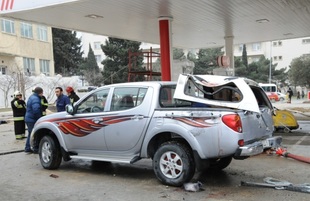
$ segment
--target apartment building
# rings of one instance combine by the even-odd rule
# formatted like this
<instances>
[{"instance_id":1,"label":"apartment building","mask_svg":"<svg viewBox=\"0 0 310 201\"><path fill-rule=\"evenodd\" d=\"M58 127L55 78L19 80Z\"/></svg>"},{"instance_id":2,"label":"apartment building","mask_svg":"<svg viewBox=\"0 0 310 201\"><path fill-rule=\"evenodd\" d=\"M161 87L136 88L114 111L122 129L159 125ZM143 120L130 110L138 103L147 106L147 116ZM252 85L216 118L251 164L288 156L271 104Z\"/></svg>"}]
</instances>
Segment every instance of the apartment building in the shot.
<instances>
[{"instance_id":1,"label":"apartment building","mask_svg":"<svg viewBox=\"0 0 310 201\"><path fill-rule=\"evenodd\" d=\"M53 48L51 28L47 26L43 25L35 24L29 22L19 21L12 19L0 18L1 25L0 38L0 74L10 74L14 72L23 73L27 76L36 76L42 74L49 76L54 76L54 69Z\"/></svg>"},{"instance_id":2,"label":"apartment building","mask_svg":"<svg viewBox=\"0 0 310 201\"><path fill-rule=\"evenodd\" d=\"M104 42L109 38L106 36L98 35L89 33L81 32L77 32L77 36L81 41L82 49L83 53L83 57L87 57L89 50L89 46L91 46L91 47L94 52L95 57L98 65L101 70L103 69L103 65L101 63L106 57L101 48L101 45L106 43Z\"/></svg>"},{"instance_id":3,"label":"apartment building","mask_svg":"<svg viewBox=\"0 0 310 201\"><path fill-rule=\"evenodd\" d=\"M303 55L310 55L310 37L306 37L302 38L299 38L283 40L279 40L266 42L260 42L250 43L246 44L246 48L247 52L248 60L249 63L256 61L258 61L260 57L264 55L268 59L272 59L273 64L277 64L276 69L284 68L289 66L292 60L299 57ZM234 55L238 57L242 57L243 43L239 45L235 45L234 50Z\"/></svg>"}]
</instances>

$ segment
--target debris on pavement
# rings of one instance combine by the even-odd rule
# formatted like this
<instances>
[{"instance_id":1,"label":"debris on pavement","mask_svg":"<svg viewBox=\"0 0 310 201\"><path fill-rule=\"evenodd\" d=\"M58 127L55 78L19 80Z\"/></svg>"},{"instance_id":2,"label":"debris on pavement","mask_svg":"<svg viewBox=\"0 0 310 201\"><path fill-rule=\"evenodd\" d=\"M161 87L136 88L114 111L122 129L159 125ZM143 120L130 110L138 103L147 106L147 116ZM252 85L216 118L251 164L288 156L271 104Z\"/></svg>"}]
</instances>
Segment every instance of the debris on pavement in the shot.
<instances>
[{"instance_id":1,"label":"debris on pavement","mask_svg":"<svg viewBox=\"0 0 310 201\"><path fill-rule=\"evenodd\" d=\"M257 187L261 187L274 188L278 190L286 190L293 191L297 192L310 193L310 183L298 184L293 184L287 181L281 180L276 179L271 177L268 177L264 179L264 182L266 183L249 182L241 181L241 186Z\"/></svg>"},{"instance_id":2,"label":"debris on pavement","mask_svg":"<svg viewBox=\"0 0 310 201\"><path fill-rule=\"evenodd\" d=\"M202 187L202 183L198 181L197 183L184 183L183 186L185 190L191 192L195 192L203 190Z\"/></svg>"},{"instance_id":3,"label":"debris on pavement","mask_svg":"<svg viewBox=\"0 0 310 201\"><path fill-rule=\"evenodd\" d=\"M50 177L54 178L58 178L59 176L54 174L50 174Z\"/></svg>"},{"instance_id":4,"label":"debris on pavement","mask_svg":"<svg viewBox=\"0 0 310 201\"><path fill-rule=\"evenodd\" d=\"M292 154L288 152L287 151L286 149L279 147L281 148L277 148L276 150L276 154L282 156L286 157L287 158L291 158L302 162L309 163L310 163L310 158L302 156L297 156L299 155Z\"/></svg>"}]
</instances>

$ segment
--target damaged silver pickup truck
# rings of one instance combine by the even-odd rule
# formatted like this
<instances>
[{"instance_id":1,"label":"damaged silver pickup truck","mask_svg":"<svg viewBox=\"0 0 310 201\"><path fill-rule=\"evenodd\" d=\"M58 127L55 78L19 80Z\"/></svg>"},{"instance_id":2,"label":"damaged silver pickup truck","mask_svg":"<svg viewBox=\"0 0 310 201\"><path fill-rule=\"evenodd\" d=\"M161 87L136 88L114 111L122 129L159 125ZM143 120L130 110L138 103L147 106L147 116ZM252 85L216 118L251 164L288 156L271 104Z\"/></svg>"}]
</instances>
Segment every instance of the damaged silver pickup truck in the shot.
<instances>
[{"instance_id":1,"label":"damaged silver pickup truck","mask_svg":"<svg viewBox=\"0 0 310 201\"><path fill-rule=\"evenodd\" d=\"M191 179L196 171L206 171L210 169L221 170L228 166L233 159L242 159L262 153L265 148L276 147L282 142L281 137L272 137L273 129L273 108L264 91L253 81L243 78L203 75L180 75L178 82L142 82L115 84L101 87L87 94L74 105L66 105L66 112L56 113L40 118L36 124L31 135L31 144L33 148L38 148L40 161L43 167L47 169L58 169L62 160L67 161L71 159L82 159L123 163L134 163L140 159L151 158L153 162L153 167L156 177L165 185L180 186Z\"/></svg>"}]
</instances>

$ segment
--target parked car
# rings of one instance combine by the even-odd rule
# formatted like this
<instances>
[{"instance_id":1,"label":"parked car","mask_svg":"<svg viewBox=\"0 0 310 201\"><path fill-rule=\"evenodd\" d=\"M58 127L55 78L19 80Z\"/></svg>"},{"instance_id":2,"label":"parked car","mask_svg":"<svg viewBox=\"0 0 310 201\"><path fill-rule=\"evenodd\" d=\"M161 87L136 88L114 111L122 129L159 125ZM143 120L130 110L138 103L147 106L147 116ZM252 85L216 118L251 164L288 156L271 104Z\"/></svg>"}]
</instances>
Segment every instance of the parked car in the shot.
<instances>
[{"instance_id":1,"label":"parked car","mask_svg":"<svg viewBox=\"0 0 310 201\"><path fill-rule=\"evenodd\" d=\"M123 83L103 86L88 93L73 105L66 105L66 112L60 112L43 117L38 120L31 135L31 147L38 148L41 165L47 169L57 169L63 160L78 159L124 163L132 164L141 159L148 158L153 159L153 170L159 181L166 185L179 186L191 180L196 170L201 171L208 169L221 170L227 167L233 159L242 160L262 153L264 149L279 146L282 140L280 136L272 137L274 128L272 117L274 108L263 90L256 82L243 78L206 75L180 75L178 83L174 82L141 82Z\"/></svg>"},{"instance_id":2,"label":"parked car","mask_svg":"<svg viewBox=\"0 0 310 201\"><path fill-rule=\"evenodd\" d=\"M264 92L266 93L268 97L271 102L279 101L279 97L277 93L278 92Z\"/></svg>"},{"instance_id":3,"label":"parked car","mask_svg":"<svg viewBox=\"0 0 310 201\"><path fill-rule=\"evenodd\" d=\"M283 100L287 99L287 95L284 94L280 92L277 92L278 98L279 96L279 101L285 101Z\"/></svg>"}]
</instances>

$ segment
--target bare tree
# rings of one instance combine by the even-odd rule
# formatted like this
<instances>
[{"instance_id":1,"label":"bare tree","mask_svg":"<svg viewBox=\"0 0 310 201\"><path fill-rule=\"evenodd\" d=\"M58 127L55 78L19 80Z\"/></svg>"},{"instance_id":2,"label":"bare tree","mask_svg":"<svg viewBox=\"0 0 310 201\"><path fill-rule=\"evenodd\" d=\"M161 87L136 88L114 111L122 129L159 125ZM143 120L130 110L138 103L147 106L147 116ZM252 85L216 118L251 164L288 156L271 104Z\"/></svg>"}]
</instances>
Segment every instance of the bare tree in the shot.
<instances>
[{"instance_id":1,"label":"bare tree","mask_svg":"<svg viewBox=\"0 0 310 201\"><path fill-rule=\"evenodd\" d=\"M3 92L4 96L4 101L5 107L8 107L9 105L8 96L9 98L9 93L11 90L11 89L15 87L16 81L11 75L1 75L0 84L0 90Z\"/></svg>"}]
</instances>

